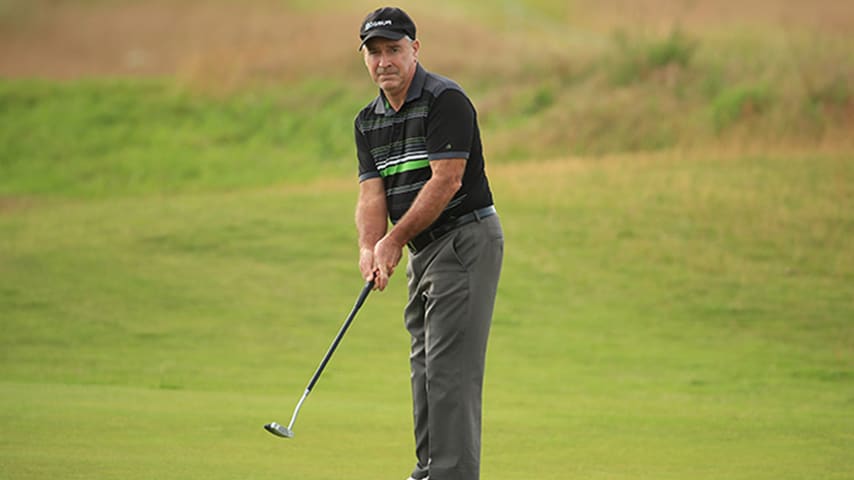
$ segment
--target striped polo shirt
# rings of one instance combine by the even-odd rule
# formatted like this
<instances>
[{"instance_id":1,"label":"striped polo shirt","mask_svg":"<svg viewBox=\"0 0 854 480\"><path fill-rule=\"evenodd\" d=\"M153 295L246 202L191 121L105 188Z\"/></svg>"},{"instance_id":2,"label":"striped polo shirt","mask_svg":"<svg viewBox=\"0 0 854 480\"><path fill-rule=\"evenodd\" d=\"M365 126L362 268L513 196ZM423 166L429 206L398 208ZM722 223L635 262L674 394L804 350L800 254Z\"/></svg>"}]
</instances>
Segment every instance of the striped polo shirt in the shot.
<instances>
[{"instance_id":1,"label":"striped polo shirt","mask_svg":"<svg viewBox=\"0 0 854 480\"><path fill-rule=\"evenodd\" d=\"M492 205L492 196L484 170L484 162L480 134L474 107L460 86L451 80L429 72L418 64L404 104L398 112L391 108L382 92L358 114L355 120L355 135L359 164L359 181L380 177L384 183L390 220L394 224L404 215L421 189L431 177L430 161L455 158L467 159L461 186L433 226L441 224L475 210Z\"/></svg>"}]
</instances>

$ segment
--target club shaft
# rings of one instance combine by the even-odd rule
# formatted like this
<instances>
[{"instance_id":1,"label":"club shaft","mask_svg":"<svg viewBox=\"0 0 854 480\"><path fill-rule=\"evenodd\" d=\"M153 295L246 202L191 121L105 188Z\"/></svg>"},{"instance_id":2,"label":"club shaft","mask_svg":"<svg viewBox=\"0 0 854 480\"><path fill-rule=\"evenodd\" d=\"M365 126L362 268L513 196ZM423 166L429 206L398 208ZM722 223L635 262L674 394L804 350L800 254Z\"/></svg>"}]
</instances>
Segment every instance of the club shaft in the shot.
<instances>
[{"instance_id":1,"label":"club shaft","mask_svg":"<svg viewBox=\"0 0 854 480\"><path fill-rule=\"evenodd\" d=\"M301 408L341 340L346 331L352 322L356 314L363 304L374 285L374 281L368 281L357 299L355 304L315 372L303 394L295 408L289 424L286 429L275 423L268 424L264 427L272 433L289 438L293 437L293 429L298 415Z\"/></svg>"},{"instance_id":2,"label":"club shaft","mask_svg":"<svg viewBox=\"0 0 854 480\"><path fill-rule=\"evenodd\" d=\"M353 320L356 314L363 304L374 285L374 281L369 281L364 286L351 311L334 339L307 386L306 391L300 403L302 402L315 385L340 342Z\"/></svg>"},{"instance_id":3,"label":"club shaft","mask_svg":"<svg viewBox=\"0 0 854 480\"><path fill-rule=\"evenodd\" d=\"M287 429L292 432L294 427L295 422L299 412L303 404L310 392L310 391L306 389L296 406Z\"/></svg>"}]
</instances>

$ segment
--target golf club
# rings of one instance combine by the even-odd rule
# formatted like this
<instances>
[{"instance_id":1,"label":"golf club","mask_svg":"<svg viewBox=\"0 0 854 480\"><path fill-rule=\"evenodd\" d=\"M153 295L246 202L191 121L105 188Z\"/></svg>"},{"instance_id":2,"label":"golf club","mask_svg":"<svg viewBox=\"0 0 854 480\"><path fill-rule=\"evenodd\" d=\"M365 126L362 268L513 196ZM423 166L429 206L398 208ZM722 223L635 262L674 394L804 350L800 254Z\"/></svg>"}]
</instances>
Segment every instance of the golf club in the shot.
<instances>
[{"instance_id":1,"label":"golf club","mask_svg":"<svg viewBox=\"0 0 854 480\"><path fill-rule=\"evenodd\" d=\"M297 404L287 428L275 422L272 422L263 426L266 430L274 435L285 438L293 438L294 434L294 425L298 414L304 402L319 378L324 369L361 306L374 286L374 281L372 280L366 283L361 292L348 316L333 341L311 379L301 398Z\"/></svg>"}]
</instances>

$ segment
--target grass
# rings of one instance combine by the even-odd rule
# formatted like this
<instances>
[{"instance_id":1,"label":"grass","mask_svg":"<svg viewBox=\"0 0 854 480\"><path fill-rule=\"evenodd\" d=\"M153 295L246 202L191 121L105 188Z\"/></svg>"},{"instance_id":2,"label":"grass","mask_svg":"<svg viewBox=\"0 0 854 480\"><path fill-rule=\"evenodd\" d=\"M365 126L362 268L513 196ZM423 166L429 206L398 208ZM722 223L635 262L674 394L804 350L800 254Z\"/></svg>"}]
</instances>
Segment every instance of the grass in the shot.
<instances>
[{"instance_id":1,"label":"grass","mask_svg":"<svg viewBox=\"0 0 854 480\"><path fill-rule=\"evenodd\" d=\"M854 223L847 205L854 176L850 157L813 155L745 158L629 157L497 166L490 170L507 235L507 255L491 343L486 393L484 475L496 479L535 475L544 478L851 478L847 459L854 380L851 280L854 259L847 245ZM356 472L367 477L405 471L410 467L406 337L400 321L405 279L396 276L389 292L372 296L302 413L294 442L276 441L260 428L266 421L284 421L358 291L351 214L356 185L344 177L320 182L236 191L63 201L47 198L7 208L0 219L3 326L0 370L4 435L0 448L0 472L8 478L139 478L328 477Z\"/></svg>"},{"instance_id":2,"label":"grass","mask_svg":"<svg viewBox=\"0 0 854 480\"><path fill-rule=\"evenodd\" d=\"M334 79L308 78L282 89L264 85L227 94L201 91L162 78L141 81L92 79L66 83L14 80L0 83L0 195L67 195L88 197L187 191L228 190L285 182L298 183L329 175L340 176L353 172L352 117L374 93L370 86ZM489 83L472 85L482 121L487 150L493 163L560 156L572 151L596 155L627 151L703 150L713 143L734 148L789 145L845 151L848 92L837 79L802 99L789 96L785 88L774 83L731 83L720 73L701 80L683 80L692 74L673 70L673 87L662 86L649 65L632 84L620 87L604 98L593 71L588 80L547 79L536 86L508 89Z\"/></svg>"},{"instance_id":3,"label":"grass","mask_svg":"<svg viewBox=\"0 0 854 480\"><path fill-rule=\"evenodd\" d=\"M224 98L194 93L171 82L154 80L145 82L89 80L70 84L19 81L0 83L0 107L5 112L0 119L0 173L0 190L13 194L27 193L96 196L212 188L228 189L281 181L299 182L330 174L339 176L350 170L341 159L352 154L352 117L338 113L358 111L364 100L335 84L307 80L284 93L249 92ZM306 97L328 106L319 111Z\"/></svg>"},{"instance_id":4,"label":"grass","mask_svg":"<svg viewBox=\"0 0 854 480\"><path fill-rule=\"evenodd\" d=\"M722 91L715 99L712 105L712 109L715 127L717 131L722 131L736 122L745 117L760 115L765 112L773 101L773 94L770 90L768 85L748 85L733 87Z\"/></svg>"}]
</instances>

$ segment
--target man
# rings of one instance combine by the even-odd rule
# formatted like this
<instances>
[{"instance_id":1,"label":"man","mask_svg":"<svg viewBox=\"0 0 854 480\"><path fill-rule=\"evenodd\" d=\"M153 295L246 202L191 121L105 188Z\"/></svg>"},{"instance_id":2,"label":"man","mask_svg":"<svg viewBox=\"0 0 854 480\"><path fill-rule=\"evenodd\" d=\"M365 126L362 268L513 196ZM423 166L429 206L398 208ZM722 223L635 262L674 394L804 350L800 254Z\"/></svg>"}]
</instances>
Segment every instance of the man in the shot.
<instances>
[{"instance_id":1,"label":"man","mask_svg":"<svg viewBox=\"0 0 854 480\"><path fill-rule=\"evenodd\" d=\"M400 260L404 245L409 249L407 271L409 298L404 314L405 324L412 337L410 358L417 464L409 479L472 480L479 479L482 389L486 348L503 253L503 235L484 169L484 161L475 110L459 84L424 70L417 61L420 45L412 19L400 9L385 7L370 13L360 27L361 49L369 74L379 88L379 96L360 112L355 121L360 186L356 215L360 251L359 266L365 280L375 280L375 289L383 291Z\"/></svg>"}]
</instances>

